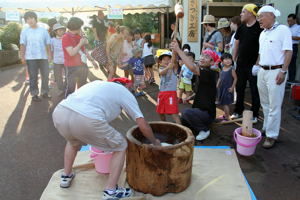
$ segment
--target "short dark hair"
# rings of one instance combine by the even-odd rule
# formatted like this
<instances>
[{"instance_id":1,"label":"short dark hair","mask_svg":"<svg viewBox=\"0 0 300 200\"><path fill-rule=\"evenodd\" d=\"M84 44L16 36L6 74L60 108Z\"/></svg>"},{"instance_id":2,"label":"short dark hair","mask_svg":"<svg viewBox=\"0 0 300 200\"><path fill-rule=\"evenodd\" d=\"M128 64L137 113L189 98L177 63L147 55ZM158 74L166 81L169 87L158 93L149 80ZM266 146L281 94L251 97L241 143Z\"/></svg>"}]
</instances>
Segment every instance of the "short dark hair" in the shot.
<instances>
[{"instance_id":1,"label":"short dark hair","mask_svg":"<svg viewBox=\"0 0 300 200\"><path fill-rule=\"evenodd\" d=\"M231 18L230 21L235 24L237 24L237 28L238 27L241 25L241 20L240 16L235 16Z\"/></svg>"},{"instance_id":2,"label":"short dark hair","mask_svg":"<svg viewBox=\"0 0 300 200\"><path fill-rule=\"evenodd\" d=\"M102 10L99 10L98 13L98 15L101 14L105 15L104 14Z\"/></svg>"},{"instance_id":3,"label":"short dark hair","mask_svg":"<svg viewBox=\"0 0 300 200\"><path fill-rule=\"evenodd\" d=\"M221 57L221 61L223 61L225 59L231 59L232 60L233 59L231 54L229 53L223 53Z\"/></svg>"},{"instance_id":4,"label":"short dark hair","mask_svg":"<svg viewBox=\"0 0 300 200\"><path fill-rule=\"evenodd\" d=\"M146 34L144 37L145 43L148 43L148 47L149 49L152 45L152 41L151 36L150 34Z\"/></svg>"},{"instance_id":5,"label":"short dark hair","mask_svg":"<svg viewBox=\"0 0 300 200\"><path fill-rule=\"evenodd\" d=\"M67 28L72 31L80 29L84 23L80 18L76 17L72 17L72 19L71 17L67 24Z\"/></svg>"},{"instance_id":6,"label":"short dark hair","mask_svg":"<svg viewBox=\"0 0 300 200\"><path fill-rule=\"evenodd\" d=\"M130 36L134 36L134 32L132 30L128 29L128 35Z\"/></svg>"},{"instance_id":7,"label":"short dark hair","mask_svg":"<svg viewBox=\"0 0 300 200\"><path fill-rule=\"evenodd\" d=\"M191 48L189 44L184 44L182 48L182 50L187 49L188 49L190 52Z\"/></svg>"},{"instance_id":8,"label":"short dark hair","mask_svg":"<svg viewBox=\"0 0 300 200\"><path fill-rule=\"evenodd\" d=\"M188 52L187 55L188 57L192 57L195 61L195 54L192 52Z\"/></svg>"},{"instance_id":9,"label":"short dark hair","mask_svg":"<svg viewBox=\"0 0 300 200\"><path fill-rule=\"evenodd\" d=\"M29 11L25 13L24 16L25 21L29 18L34 18L37 22L37 14L36 13L32 11Z\"/></svg>"},{"instance_id":10,"label":"short dark hair","mask_svg":"<svg viewBox=\"0 0 300 200\"><path fill-rule=\"evenodd\" d=\"M288 15L288 18L291 18L296 19L296 15L292 13Z\"/></svg>"},{"instance_id":11,"label":"short dark hair","mask_svg":"<svg viewBox=\"0 0 300 200\"><path fill-rule=\"evenodd\" d=\"M134 34L140 34L141 35L142 34L140 29L135 29L134 32Z\"/></svg>"},{"instance_id":12,"label":"short dark hair","mask_svg":"<svg viewBox=\"0 0 300 200\"><path fill-rule=\"evenodd\" d=\"M54 25L55 24L57 23L57 19L56 18L52 18L48 20L47 24L48 24L51 29Z\"/></svg>"}]
</instances>

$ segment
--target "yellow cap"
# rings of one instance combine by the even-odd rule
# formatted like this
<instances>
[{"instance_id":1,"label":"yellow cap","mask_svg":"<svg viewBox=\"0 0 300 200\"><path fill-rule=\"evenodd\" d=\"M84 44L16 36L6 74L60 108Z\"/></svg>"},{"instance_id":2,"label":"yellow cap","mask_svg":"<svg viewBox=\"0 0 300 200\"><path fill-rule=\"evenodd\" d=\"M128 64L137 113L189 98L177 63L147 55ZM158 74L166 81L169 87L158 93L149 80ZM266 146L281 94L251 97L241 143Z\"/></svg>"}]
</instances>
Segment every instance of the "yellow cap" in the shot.
<instances>
[{"instance_id":1,"label":"yellow cap","mask_svg":"<svg viewBox=\"0 0 300 200\"><path fill-rule=\"evenodd\" d=\"M245 6L244 4L243 11L245 9L246 10L253 14L255 16L257 16L258 8L255 4L246 4Z\"/></svg>"}]
</instances>

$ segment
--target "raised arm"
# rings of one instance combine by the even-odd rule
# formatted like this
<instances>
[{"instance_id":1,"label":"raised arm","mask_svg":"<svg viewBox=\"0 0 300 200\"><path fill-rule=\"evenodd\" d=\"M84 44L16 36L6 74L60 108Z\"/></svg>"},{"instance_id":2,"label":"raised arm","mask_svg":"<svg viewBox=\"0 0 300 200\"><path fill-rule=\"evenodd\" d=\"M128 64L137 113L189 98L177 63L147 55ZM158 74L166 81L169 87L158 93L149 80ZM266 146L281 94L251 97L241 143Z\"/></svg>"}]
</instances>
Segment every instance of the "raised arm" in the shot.
<instances>
[{"instance_id":1,"label":"raised arm","mask_svg":"<svg viewBox=\"0 0 300 200\"><path fill-rule=\"evenodd\" d=\"M173 41L171 44L171 49L178 54L181 58L184 64L196 75L200 75L200 71L198 67L186 56L184 52L180 49L178 44L177 41Z\"/></svg>"},{"instance_id":2,"label":"raised arm","mask_svg":"<svg viewBox=\"0 0 300 200\"><path fill-rule=\"evenodd\" d=\"M72 46L66 47L66 50L70 56L74 56L78 53L82 46L88 44L88 40L85 38L81 38L81 39L77 46L73 47Z\"/></svg>"}]
</instances>

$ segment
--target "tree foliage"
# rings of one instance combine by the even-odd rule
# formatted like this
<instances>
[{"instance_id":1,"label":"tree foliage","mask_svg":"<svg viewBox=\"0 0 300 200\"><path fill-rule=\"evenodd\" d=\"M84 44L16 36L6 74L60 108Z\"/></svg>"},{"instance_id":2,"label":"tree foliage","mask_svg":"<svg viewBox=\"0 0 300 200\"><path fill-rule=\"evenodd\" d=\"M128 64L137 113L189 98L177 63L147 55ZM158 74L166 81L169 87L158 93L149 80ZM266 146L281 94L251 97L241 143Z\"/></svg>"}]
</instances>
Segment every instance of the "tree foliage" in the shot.
<instances>
[{"instance_id":1,"label":"tree foliage","mask_svg":"<svg viewBox=\"0 0 300 200\"><path fill-rule=\"evenodd\" d=\"M0 32L0 40L3 49L9 49L11 44L14 44L19 45L20 35L22 28L20 24L13 22L11 22L4 26Z\"/></svg>"},{"instance_id":2,"label":"tree foliage","mask_svg":"<svg viewBox=\"0 0 300 200\"><path fill-rule=\"evenodd\" d=\"M143 13L145 14L136 14L132 15L132 14L125 15L123 20L122 23L124 25L128 27L133 30L137 29L137 28L141 30L143 32L153 33L157 33L158 27L158 21L156 20L157 16L157 14L151 13L147 14Z\"/></svg>"},{"instance_id":3,"label":"tree foliage","mask_svg":"<svg viewBox=\"0 0 300 200\"><path fill-rule=\"evenodd\" d=\"M40 18L37 20L43 23L48 24L48 18Z\"/></svg>"}]
</instances>

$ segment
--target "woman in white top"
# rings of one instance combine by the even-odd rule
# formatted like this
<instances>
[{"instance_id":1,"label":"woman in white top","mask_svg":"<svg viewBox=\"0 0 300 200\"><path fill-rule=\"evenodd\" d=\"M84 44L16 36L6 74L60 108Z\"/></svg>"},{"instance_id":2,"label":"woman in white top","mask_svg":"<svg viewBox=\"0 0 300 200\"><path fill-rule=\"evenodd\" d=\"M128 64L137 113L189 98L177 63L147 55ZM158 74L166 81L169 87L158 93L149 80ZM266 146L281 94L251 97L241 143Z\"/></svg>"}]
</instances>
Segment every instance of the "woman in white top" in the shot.
<instances>
[{"instance_id":1,"label":"woman in white top","mask_svg":"<svg viewBox=\"0 0 300 200\"><path fill-rule=\"evenodd\" d=\"M155 63L154 57L153 54L153 48L151 39L151 35L147 34L144 38L145 42L143 45L143 53L142 57L144 61L145 69L146 67L145 74L145 79L148 80L149 83L153 83L155 82L154 77L153 69L152 68Z\"/></svg>"},{"instance_id":2,"label":"woman in white top","mask_svg":"<svg viewBox=\"0 0 300 200\"><path fill-rule=\"evenodd\" d=\"M241 21L240 16L235 16L231 18L230 21L230 27L233 34L232 33L231 39L229 45L229 53L232 54L233 54L234 45L235 41L235 37L234 39L237 30L240 25L241 25Z\"/></svg>"},{"instance_id":3,"label":"woman in white top","mask_svg":"<svg viewBox=\"0 0 300 200\"><path fill-rule=\"evenodd\" d=\"M132 67L128 62L133 56L132 49L133 51L133 34L130 30L127 36L126 34L126 36L123 45L123 49L121 59L121 65L118 67L123 70L124 70L124 75L127 79L128 78L130 74L131 77L131 80L133 80L133 72Z\"/></svg>"}]
</instances>

